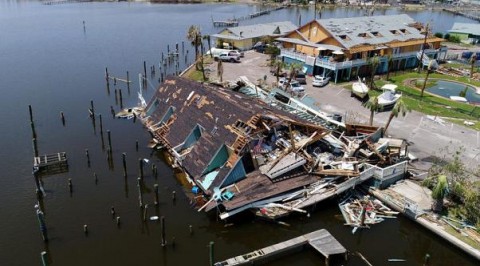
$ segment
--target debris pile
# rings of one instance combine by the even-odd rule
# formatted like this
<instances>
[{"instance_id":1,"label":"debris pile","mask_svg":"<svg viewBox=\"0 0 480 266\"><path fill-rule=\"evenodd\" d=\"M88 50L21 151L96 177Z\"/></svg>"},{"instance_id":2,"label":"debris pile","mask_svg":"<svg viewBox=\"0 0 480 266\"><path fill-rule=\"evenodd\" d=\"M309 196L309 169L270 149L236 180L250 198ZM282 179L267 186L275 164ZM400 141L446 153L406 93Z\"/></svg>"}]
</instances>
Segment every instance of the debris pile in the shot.
<instances>
[{"instance_id":1,"label":"debris pile","mask_svg":"<svg viewBox=\"0 0 480 266\"><path fill-rule=\"evenodd\" d=\"M369 196L360 196L356 195L348 198L346 200L339 204L339 207L345 220L345 225L349 225L353 227L352 234L359 228L369 228L369 225L377 224L383 221L388 218L396 218L396 215L400 212L393 211L382 203L382 202L376 199L372 200Z\"/></svg>"}]
</instances>

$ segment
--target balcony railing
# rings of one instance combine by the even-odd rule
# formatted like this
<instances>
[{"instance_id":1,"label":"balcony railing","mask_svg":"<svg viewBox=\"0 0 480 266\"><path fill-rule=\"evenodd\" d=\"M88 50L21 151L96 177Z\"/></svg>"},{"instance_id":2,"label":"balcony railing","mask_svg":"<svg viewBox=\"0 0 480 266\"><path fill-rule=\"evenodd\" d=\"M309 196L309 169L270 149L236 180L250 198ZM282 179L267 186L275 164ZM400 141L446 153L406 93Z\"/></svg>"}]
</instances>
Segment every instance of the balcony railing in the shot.
<instances>
[{"instance_id":1,"label":"balcony railing","mask_svg":"<svg viewBox=\"0 0 480 266\"><path fill-rule=\"evenodd\" d=\"M315 64L315 65L333 70L349 68L364 65L367 63L366 60L362 59L358 59L354 60L339 62L332 62L327 58L317 58Z\"/></svg>"},{"instance_id":2,"label":"balcony railing","mask_svg":"<svg viewBox=\"0 0 480 266\"><path fill-rule=\"evenodd\" d=\"M282 49L281 52L281 56L286 56L290 58L295 59L300 61L305 62L307 55L305 55L305 54L292 51L290 51Z\"/></svg>"}]
</instances>

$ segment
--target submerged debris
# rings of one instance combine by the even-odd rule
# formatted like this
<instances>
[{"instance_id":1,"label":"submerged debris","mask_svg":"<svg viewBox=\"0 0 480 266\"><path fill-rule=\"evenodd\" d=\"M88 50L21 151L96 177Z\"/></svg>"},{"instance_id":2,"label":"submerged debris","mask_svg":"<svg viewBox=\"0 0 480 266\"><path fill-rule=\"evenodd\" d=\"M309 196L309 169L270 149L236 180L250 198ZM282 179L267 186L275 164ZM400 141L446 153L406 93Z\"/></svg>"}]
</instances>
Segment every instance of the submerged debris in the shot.
<instances>
[{"instance_id":1,"label":"submerged debris","mask_svg":"<svg viewBox=\"0 0 480 266\"><path fill-rule=\"evenodd\" d=\"M376 199L372 200L369 196L363 196L355 195L346 199L346 200L339 204L339 207L345 220L345 225L349 225L354 227L353 233L359 228L369 228L369 225L375 224L379 223L383 221L387 218L396 218L396 215L400 212L393 211L388 207L386 206L380 201Z\"/></svg>"}]
</instances>

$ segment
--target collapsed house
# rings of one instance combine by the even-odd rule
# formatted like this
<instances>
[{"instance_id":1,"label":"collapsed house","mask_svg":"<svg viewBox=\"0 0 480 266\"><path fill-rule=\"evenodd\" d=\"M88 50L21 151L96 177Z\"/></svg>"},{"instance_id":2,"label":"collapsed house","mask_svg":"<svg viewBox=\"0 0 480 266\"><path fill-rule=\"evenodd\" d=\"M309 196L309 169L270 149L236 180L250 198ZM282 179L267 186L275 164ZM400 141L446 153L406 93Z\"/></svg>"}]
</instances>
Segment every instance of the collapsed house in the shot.
<instances>
[{"instance_id":1,"label":"collapsed house","mask_svg":"<svg viewBox=\"0 0 480 266\"><path fill-rule=\"evenodd\" d=\"M379 171L374 164L388 165L392 161L383 154L391 152L387 140L378 145L383 130L366 126L349 126L342 132L333 131L279 108L282 103L274 104L265 102L231 90L205 85L179 77L169 77L159 87L141 115L141 119L151 134L157 148L165 149L170 155L173 163L181 167L193 187L193 192L200 194L203 201L199 202L198 211L217 211L222 219L226 218L251 208L259 216L272 219L283 217L293 211L307 213L303 208L340 193L372 177ZM406 154L405 150L395 142L394 152Z\"/></svg>"}]
</instances>

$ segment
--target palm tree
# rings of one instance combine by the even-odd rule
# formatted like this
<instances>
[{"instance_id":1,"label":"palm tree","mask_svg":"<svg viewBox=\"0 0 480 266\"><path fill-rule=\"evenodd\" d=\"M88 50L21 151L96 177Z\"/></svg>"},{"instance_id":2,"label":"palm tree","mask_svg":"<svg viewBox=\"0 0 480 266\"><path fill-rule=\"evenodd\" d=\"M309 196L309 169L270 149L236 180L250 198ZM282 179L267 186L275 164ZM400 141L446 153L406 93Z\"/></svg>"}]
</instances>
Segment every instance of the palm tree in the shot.
<instances>
[{"instance_id":1,"label":"palm tree","mask_svg":"<svg viewBox=\"0 0 480 266\"><path fill-rule=\"evenodd\" d=\"M376 56L370 58L368 62L369 66L370 64L371 70L370 85L370 89L373 89L374 81L374 76L376 72L378 66L380 62L380 61L377 55L374 55Z\"/></svg>"},{"instance_id":2,"label":"palm tree","mask_svg":"<svg viewBox=\"0 0 480 266\"><path fill-rule=\"evenodd\" d=\"M392 65L393 65L393 57L390 53L387 57L387 71L386 80L389 80L389 77Z\"/></svg>"},{"instance_id":3,"label":"palm tree","mask_svg":"<svg viewBox=\"0 0 480 266\"><path fill-rule=\"evenodd\" d=\"M386 132L391 122L394 117L398 117L399 114L402 114L403 118L406 114L406 113L410 111L410 110L401 97L395 104L390 113L384 132Z\"/></svg>"},{"instance_id":4,"label":"palm tree","mask_svg":"<svg viewBox=\"0 0 480 266\"><path fill-rule=\"evenodd\" d=\"M382 108L378 103L378 96L372 96L374 97L370 97L370 99L362 104L364 107L370 110L370 118L369 123L371 127L373 124L373 120L375 112Z\"/></svg>"},{"instance_id":5,"label":"palm tree","mask_svg":"<svg viewBox=\"0 0 480 266\"><path fill-rule=\"evenodd\" d=\"M435 201L433 202L432 207L433 211L438 213L442 211L443 207L443 200L446 195L448 192L448 184L446 175L439 175L437 178L437 183L433 189L432 192L432 197Z\"/></svg>"},{"instance_id":6,"label":"palm tree","mask_svg":"<svg viewBox=\"0 0 480 266\"><path fill-rule=\"evenodd\" d=\"M471 65L470 74L470 78L473 78L474 68L475 63L477 59L477 57L476 53L473 53L470 59L469 58L469 62Z\"/></svg>"},{"instance_id":7,"label":"palm tree","mask_svg":"<svg viewBox=\"0 0 480 266\"><path fill-rule=\"evenodd\" d=\"M299 63L292 63L289 65L289 69L290 73L289 76L288 83L285 89L288 89L292 80L295 79L298 73L303 66L303 64Z\"/></svg>"},{"instance_id":8,"label":"palm tree","mask_svg":"<svg viewBox=\"0 0 480 266\"><path fill-rule=\"evenodd\" d=\"M422 87L421 94L421 99L423 99L424 91L425 90L428 79L429 76L432 71L433 62L435 61L431 60L428 65L427 68L425 79Z\"/></svg>"},{"instance_id":9,"label":"palm tree","mask_svg":"<svg viewBox=\"0 0 480 266\"><path fill-rule=\"evenodd\" d=\"M199 38L201 35L200 29L199 27L195 25L191 25L188 30L187 34L187 38L195 48L195 61L198 60L198 56L199 52L198 53L198 48L201 42L201 38Z\"/></svg>"},{"instance_id":10,"label":"palm tree","mask_svg":"<svg viewBox=\"0 0 480 266\"><path fill-rule=\"evenodd\" d=\"M211 39L210 35L204 35L202 38L205 40L207 40L208 46L210 53L210 57L213 58L213 56L211 48Z\"/></svg>"},{"instance_id":11,"label":"palm tree","mask_svg":"<svg viewBox=\"0 0 480 266\"><path fill-rule=\"evenodd\" d=\"M279 81L279 76L282 71L286 66L286 65L283 61L279 60L275 60L273 64L274 69L275 73L274 71L276 78L278 84Z\"/></svg>"},{"instance_id":12,"label":"palm tree","mask_svg":"<svg viewBox=\"0 0 480 266\"><path fill-rule=\"evenodd\" d=\"M204 61L204 55L203 53L204 49L203 45L202 36L200 35L198 35L198 39L200 40L200 63L199 61L200 66L199 67L202 72L202 76L204 81L208 80L207 79L205 74Z\"/></svg>"},{"instance_id":13,"label":"palm tree","mask_svg":"<svg viewBox=\"0 0 480 266\"><path fill-rule=\"evenodd\" d=\"M217 75L220 79L220 82L223 82L223 72L224 70L222 60L218 60L217 67Z\"/></svg>"}]
</instances>

